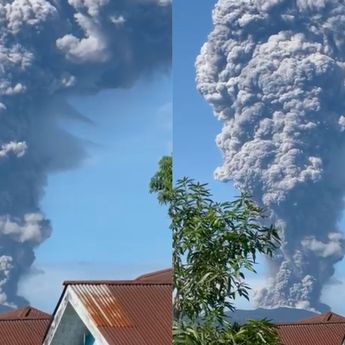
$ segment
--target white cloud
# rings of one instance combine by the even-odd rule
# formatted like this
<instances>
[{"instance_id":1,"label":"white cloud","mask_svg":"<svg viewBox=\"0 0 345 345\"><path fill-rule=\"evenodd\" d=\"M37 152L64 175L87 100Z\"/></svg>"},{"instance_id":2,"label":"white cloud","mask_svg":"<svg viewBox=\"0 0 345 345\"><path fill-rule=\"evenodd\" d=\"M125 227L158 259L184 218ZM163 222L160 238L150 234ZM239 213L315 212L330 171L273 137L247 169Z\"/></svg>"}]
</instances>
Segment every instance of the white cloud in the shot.
<instances>
[{"instance_id":1,"label":"white cloud","mask_svg":"<svg viewBox=\"0 0 345 345\"><path fill-rule=\"evenodd\" d=\"M87 9L87 11L90 16L95 17L99 15L99 13L100 9L109 3L109 0L69 0L69 4L78 10Z\"/></svg>"},{"instance_id":2,"label":"white cloud","mask_svg":"<svg viewBox=\"0 0 345 345\"><path fill-rule=\"evenodd\" d=\"M111 16L110 19L113 24L115 24L115 26L119 27L123 26L124 23L125 25L126 19L125 20L124 16L120 15L121 16L117 16L113 15L115 16Z\"/></svg>"},{"instance_id":3,"label":"white cloud","mask_svg":"<svg viewBox=\"0 0 345 345\"><path fill-rule=\"evenodd\" d=\"M8 236L20 243L31 242L39 244L50 235L51 230L41 213L29 213L24 215L23 221L19 221L16 219L12 219L8 215L4 216L0 216L0 234Z\"/></svg>"},{"instance_id":4,"label":"white cloud","mask_svg":"<svg viewBox=\"0 0 345 345\"><path fill-rule=\"evenodd\" d=\"M11 142L1 145L0 150L0 158L3 158L9 156L7 155L11 153L14 155L18 158L20 158L24 156L26 152L28 147L26 143L27 142L17 142L11 141ZM0 108L1 110L1 106Z\"/></svg>"},{"instance_id":5,"label":"white cloud","mask_svg":"<svg viewBox=\"0 0 345 345\"><path fill-rule=\"evenodd\" d=\"M69 33L56 41L57 48L64 52L67 59L75 63L102 63L108 60L109 56L107 50L107 45L101 32L93 20L86 16L78 12L75 16L76 21L84 32L86 37L79 38Z\"/></svg>"},{"instance_id":6,"label":"white cloud","mask_svg":"<svg viewBox=\"0 0 345 345\"><path fill-rule=\"evenodd\" d=\"M329 256L342 258L344 254L344 242L343 235L339 233L330 233L328 236L328 242L323 242L318 240L313 236L306 237L302 242L302 246L306 249L313 251L317 255L324 258L331 257Z\"/></svg>"}]
</instances>

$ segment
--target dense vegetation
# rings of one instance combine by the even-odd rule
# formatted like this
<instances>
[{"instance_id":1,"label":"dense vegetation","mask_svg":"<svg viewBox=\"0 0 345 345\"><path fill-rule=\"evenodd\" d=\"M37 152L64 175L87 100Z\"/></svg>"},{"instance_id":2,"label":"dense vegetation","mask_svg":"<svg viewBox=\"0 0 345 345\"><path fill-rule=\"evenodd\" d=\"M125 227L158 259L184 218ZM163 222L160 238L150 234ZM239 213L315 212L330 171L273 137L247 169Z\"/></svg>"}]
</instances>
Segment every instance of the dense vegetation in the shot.
<instances>
[{"instance_id":1,"label":"dense vegetation","mask_svg":"<svg viewBox=\"0 0 345 345\"><path fill-rule=\"evenodd\" d=\"M246 194L231 202L215 202L207 186L188 178L180 178L173 186L172 165L172 157L163 157L159 164L159 170L150 181L150 191L156 193L160 203L167 206L171 224L173 242L174 294L174 344L206 345L227 344L246 345L277 344L277 334L275 328L266 321L250 321L243 325L230 322L226 315L226 311L234 311L234 300L239 297L249 298L248 293L250 288L245 281L245 271L255 272L254 265L258 254L271 255L279 244L278 230L272 226L267 227L262 225L263 211L254 204Z\"/></svg>"}]
</instances>

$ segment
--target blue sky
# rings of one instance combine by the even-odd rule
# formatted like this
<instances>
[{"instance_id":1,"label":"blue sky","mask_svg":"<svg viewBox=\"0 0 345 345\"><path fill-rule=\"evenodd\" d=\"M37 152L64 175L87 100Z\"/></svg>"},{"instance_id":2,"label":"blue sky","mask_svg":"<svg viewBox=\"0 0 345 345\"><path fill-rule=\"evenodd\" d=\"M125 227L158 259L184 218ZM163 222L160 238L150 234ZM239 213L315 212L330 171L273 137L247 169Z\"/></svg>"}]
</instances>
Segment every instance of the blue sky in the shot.
<instances>
[{"instance_id":1,"label":"blue sky","mask_svg":"<svg viewBox=\"0 0 345 345\"><path fill-rule=\"evenodd\" d=\"M174 40L173 45L173 102L174 106L173 127L174 159L174 171L175 177L188 176L208 184L216 199L221 200L230 200L238 193L230 183L224 184L213 179L213 170L222 163L222 155L216 146L215 141L216 136L220 131L221 125L212 114L212 110L196 90L195 83L195 59L212 28L211 13L216 1L212 0L194 1L187 1L177 0L174 4L173 36ZM345 298L345 267L344 263L339 263L336 268L336 273L332 282L324 288L323 301L329 304L335 312L345 314L345 306L338 303L339 298ZM258 275L248 275L248 281L253 288L263 286L266 279L264 261L261 257L257 266ZM237 306L241 308L251 308L254 306L244 300L239 300ZM341 229L345 226L344 218L341 222Z\"/></svg>"},{"instance_id":2,"label":"blue sky","mask_svg":"<svg viewBox=\"0 0 345 345\"><path fill-rule=\"evenodd\" d=\"M75 279L119 279L132 278L142 273L171 266L171 241L166 210L157 203L155 197L148 193L148 182L156 170L158 161L162 155L170 154L172 150L171 79L170 75L160 75L138 82L133 88L104 91L95 96L83 97L71 99L71 103L83 115L91 119L93 123L69 120L61 125L85 141L89 156L79 168L50 175L42 207L47 216L51 219L53 226L53 235L36 250L36 259L32 273L23 279L19 290L36 307L51 311L61 292L62 280Z\"/></svg>"},{"instance_id":3,"label":"blue sky","mask_svg":"<svg viewBox=\"0 0 345 345\"><path fill-rule=\"evenodd\" d=\"M174 114L173 118L174 166L174 172L176 177L187 175L199 180L209 182L214 190L218 192L218 196L228 197L228 192L233 190L229 186L213 181L213 171L216 166L221 163L221 155L215 144L215 137L221 127L212 115L209 105L205 102L196 90L194 76L194 61L201 47L212 27L211 22L211 11L215 1L206 0L198 2L198 15L195 15L196 1L184 2L180 0L174 3L173 32L173 86Z\"/></svg>"}]
</instances>

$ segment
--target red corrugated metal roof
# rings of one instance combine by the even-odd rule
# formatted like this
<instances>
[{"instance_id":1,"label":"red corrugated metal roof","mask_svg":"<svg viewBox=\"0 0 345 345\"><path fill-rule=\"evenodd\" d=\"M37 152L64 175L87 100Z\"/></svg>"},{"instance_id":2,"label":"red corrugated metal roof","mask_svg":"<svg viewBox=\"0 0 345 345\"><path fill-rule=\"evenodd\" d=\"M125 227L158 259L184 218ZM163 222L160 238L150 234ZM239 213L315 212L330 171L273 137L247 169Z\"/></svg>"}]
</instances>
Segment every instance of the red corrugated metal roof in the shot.
<instances>
[{"instance_id":1,"label":"red corrugated metal roof","mask_svg":"<svg viewBox=\"0 0 345 345\"><path fill-rule=\"evenodd\" d=\"M32 307L27 307L16 309L15 310L0 314L0 321L3 320L17 320L46 319L50 319L51 317L50 315Z\"/></svg>"},{"instance_id":2,"label":"red corrugated metal roof","mask_svg":"<svg viewBox=\"0 0 345 345\"><path fill-rule=\"evenodd\" d=\"M160 271L160 272L139 277L139 279L128 281L68 282L64 283L74 291L87 310L89 315L104 337L110 345L172 345L172 291L171 270Z\"/></svg>"},{"instance_id":3,"label":"red corrugated metal roof","mask_svg":"<svg viewBox=\"0 0 345 345\"><path fill-rule=\"evenodd\" d=\"M147 281L148 282L150 281L170 283L172 282L172 269L167 269L163 270L146 274L140 276L135 279L137 281L143 282Z\"/></svg>"},{"instance_id":4,"label":"red corrugated metal roof","mask_svg":"<svg viewBox=\"0 0 345 345\"><path fill-rule=\"evenodd\" d=\"M332 313L326 313L297 322L286 324L278 324L278 331L282 345L343 345L345 337L345 318L339 315Z\"/></svg>"},{"instance_id":5,"label":"red corrugated metal roof","mask_svg":"<svg viewBox=\"0 0 345 345\"><path fill-rule=\"evenodd\" d=\"M303 320L297 323L315 323L334 322L340 322L345 323L345 317L342 316L332 312L329 312L322 314L311 317Z\"/></svg>"},{"instance_id":6,"label":"red corrugated metal roof","mask_svg":"<svg viewBox=\"0 0 345 345\"><path fill-rule=\"evenodd\" d=\"M0 315L0 344L9 345L41 345L46 331L50 322L50 316L47 314L33 308L27 307L28 308L23 308L6 313Z\"/></svg>"}]
</instances>

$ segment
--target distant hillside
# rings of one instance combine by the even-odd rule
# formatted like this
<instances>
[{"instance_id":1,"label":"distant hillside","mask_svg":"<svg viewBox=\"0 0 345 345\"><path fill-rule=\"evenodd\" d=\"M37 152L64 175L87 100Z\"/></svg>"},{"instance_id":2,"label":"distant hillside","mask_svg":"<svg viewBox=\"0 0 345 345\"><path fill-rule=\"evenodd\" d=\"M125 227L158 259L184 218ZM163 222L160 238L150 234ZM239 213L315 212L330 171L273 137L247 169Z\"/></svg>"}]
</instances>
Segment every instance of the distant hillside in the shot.
<instances>
[{"instance_id":1,"label":"distant hillside","mask_svg":"<svg viewBox=\"0 0 345 345\"><path fill-rule=\"evenodd\" d=\"M240 323L243 323L250 319L255 320L259 320L265 318L275 323L280 322L290 322L297 321L313 316L318 315L310 311L299 309L287 308L283 308L270 309L266 309L260 308L253 310L238 310L233 313L229 313L229 318L233 321Z\"/></svg>"}]
</instances>

